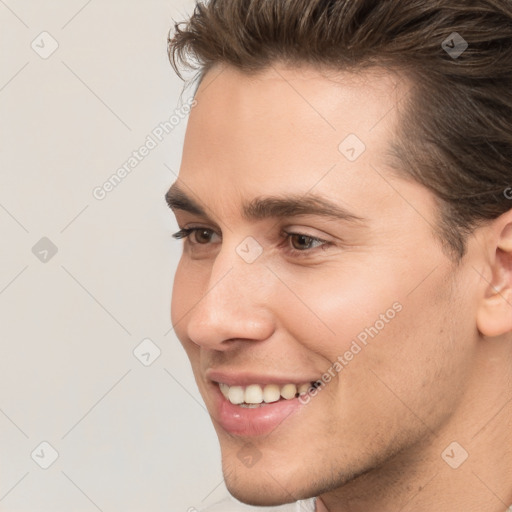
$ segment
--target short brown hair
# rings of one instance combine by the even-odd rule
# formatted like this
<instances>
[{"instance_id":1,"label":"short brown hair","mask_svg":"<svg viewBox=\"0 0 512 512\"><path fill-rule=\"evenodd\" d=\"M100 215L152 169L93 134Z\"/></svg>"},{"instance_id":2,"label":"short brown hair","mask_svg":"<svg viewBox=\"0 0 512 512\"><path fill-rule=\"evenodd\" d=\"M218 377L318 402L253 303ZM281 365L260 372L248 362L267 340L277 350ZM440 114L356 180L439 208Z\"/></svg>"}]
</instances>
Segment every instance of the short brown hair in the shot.
<instances>
[{"instance_id":1,"label":"short brown hair","mask_svg":"<svg viewBox=\"0 0 512 512\"><path fill-rule=\"evenodd\" d=\"M414 85L392 147L400 171L430 189L438 199L440 216L436 230L451 253L460 260L466 252L466 237L482 222L496 218L512 208L507 192L512 184L512 0L322 0L211 0L206 3L198 1L190 20L174 24L174 34L169 34L168 47L171 64L180 77L181 66L199 70L200 79L217 63L227 64L248 73L258 72L279 61L292 65L309 64L333 69L358 71L365 68L382 66L406 74ZM461 55L449 54L458 40L469 45Z\"/></svg>"}]
</instances>

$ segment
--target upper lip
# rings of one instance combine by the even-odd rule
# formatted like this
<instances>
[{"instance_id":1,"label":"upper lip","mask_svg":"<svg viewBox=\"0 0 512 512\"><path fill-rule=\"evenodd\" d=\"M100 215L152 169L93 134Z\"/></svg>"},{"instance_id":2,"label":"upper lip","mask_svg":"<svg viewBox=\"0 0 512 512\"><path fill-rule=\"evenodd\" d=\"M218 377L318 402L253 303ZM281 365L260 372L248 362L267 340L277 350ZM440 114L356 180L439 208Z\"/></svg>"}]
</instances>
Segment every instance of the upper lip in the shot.
<instances>
[{"instance_id":1,"label":"upper lip","mask_svg":"<svg viewBox=\"0 0 512 512\"><path fill-rule=\"evenodd\" d=\"M292 383L298 385L305 383L314 382L317 378L289 376L279 376L261 373L242 371L232 371L211 369L207 369L205 375L208 380L218 383L223 383L232 386L246 386L252 384L270 384L283 385Z\"/></svg>"}]
</instances>

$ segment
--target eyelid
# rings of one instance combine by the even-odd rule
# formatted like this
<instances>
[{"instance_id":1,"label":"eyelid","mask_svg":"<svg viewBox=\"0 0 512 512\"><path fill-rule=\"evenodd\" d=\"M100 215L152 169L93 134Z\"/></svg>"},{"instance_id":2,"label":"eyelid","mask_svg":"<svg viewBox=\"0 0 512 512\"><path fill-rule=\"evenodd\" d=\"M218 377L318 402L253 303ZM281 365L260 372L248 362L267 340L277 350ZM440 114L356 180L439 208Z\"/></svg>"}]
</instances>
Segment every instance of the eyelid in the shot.
<instances>
[{"instance_id":1,"label":"eyelid","mask_svg":"<svg viewBox=\"0 0 512 512\"><path fill-rule=\"evenodd\" d=\"M294 257L301 258L313 257L320 251L324 251L329 247L335 245L334 243L306 233L300 232L302 230L292 231L288 231L283 229L280 234L283 239L279 245L279 248L286 244L285 252ZM292 236L300 236L308 238L314 243L322 243L318 247L302 250L295 249L289 246L289 242ZM174 238L181 239L187 238L193 233L199 231L209 231L216 234L222 238L222 235L218 233L213 229L205 226L193 226L195 227L183 228L172 235ZM198 242L188 242L193 246L197 246L205 248L212 244L209 243L202 244Z\"/></svg>"},{"instance_id":2,"label":"eyelid","mask_svg":"<svg viewBox=\"0 0 512 512\"><path fill-rule=\"evenodd\" d=\"M306 236L313 239L318 240L325 242L332 242L332 241L324 239L321 234L320 236L305 232L304 229L310 229L308 228L303 228L299 227L295 228L293 226L291 227L282 228L281 233L284 233L288 235L299 235ZM180 228L180 230L172 235L171 236L179 239L184 238L193 231L198 230L208 230L222 237L222 234L217 231L216 229L202 225L197 226L193 226Z\"/></svg>"},{"instance_id":3,"label":"eyelid","mask_svg":"<svg viewBox=\"0 0 512 512\"><path fill-rule=\"evenodd\" d=\"M202 226L197 226L199 227L182 228L177 232L171 235L173 238L180 239L184 239L189 237L189 235L196 231L200 231L202 230L206 231L210 231L216 234L221 237L222 237L222 235L211 228Z\"/></svg>"},{"instance_id":4,"label":"eyelid","mask_svg":"<svg viewBox=\"0 0 512 512\"><path fill-rule=\"evenodd\" d=\"M324 238L324 236L329 237L329 235L319 234L314 234L310 232L314 229L312 228L303 227L299 226L293 225L289 227L282 228L282 232L290 234L302 235L305 236L326 242L334 242L331 236L331 240Z\"/></svg>"}]
</instances>

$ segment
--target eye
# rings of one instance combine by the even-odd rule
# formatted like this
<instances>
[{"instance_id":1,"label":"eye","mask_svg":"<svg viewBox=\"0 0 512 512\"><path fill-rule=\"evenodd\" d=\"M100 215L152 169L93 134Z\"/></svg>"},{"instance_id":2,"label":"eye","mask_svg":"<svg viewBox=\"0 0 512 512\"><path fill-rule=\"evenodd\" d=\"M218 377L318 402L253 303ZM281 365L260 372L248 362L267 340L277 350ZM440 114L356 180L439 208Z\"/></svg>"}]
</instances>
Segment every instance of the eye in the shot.
<instances>
[{"instance_id":1,"label":"eye","mask_svg":"<svg viewBox=\"0 0 512 512\"><path fill-rule=\"evenodd\" d=\"M296 250L300 252L311 249L313 244L317 242L324 242L323 240L303 234L295 233L286 233L287 239L291 242L292 250ZM294 243L297 242L297 244Z\"/></svg>"},{"instance_id":2,"label":"eye","mask_svg":"<svg viewBox=\"0 0 512 512\"><path fill-rule=\"evenodd\" d=\"M182 229L176 233L171 236L177 239L183 239L188 238L191 244L194 245L198 244L201 245L205 245L209 243L212 235L216 234L214 231L208 228L199 227L195 228ZM193 237L190 236L193 235Z\"/></svg>"},{"instance_id":3,"label":"eye","mask_svg":"<svg viewBox=\"0 0 512 512\"><path fill-rule=\"evenodd\" d=\"M327 241L301 233L295 233L283 231L280 236L284 239L281 245L286 253L295 257L307 257L312 255L319 250L324 250L332 244ZM188 238L191 245L195 246L199 245L206 246L211 243L211 240L214 235L220 236L213 229L202 227L196 227L192 228L184 228L171 236L177 239L184 239Z\"/></svg>"}]
</instances>

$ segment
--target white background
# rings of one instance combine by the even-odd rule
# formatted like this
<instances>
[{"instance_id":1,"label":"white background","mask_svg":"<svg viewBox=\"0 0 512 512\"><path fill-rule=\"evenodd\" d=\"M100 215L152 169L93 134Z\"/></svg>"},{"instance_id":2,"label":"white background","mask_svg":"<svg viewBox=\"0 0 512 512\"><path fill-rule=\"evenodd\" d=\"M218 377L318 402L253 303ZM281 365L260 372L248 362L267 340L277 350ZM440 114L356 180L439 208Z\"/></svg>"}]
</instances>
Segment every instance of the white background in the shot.
<instances>
[{"instance_id":1,"label":"white background","mask_svg":"<svg viewBox=\"0 0 512 512\"><path fill-rule=\"evenodd\" d=\"M186 511L218 500L225 495L217 439L194 382L187 358L170 326L170 299L174 273L182 246L170 236L178 228L162 197L178 173L186 121L182 121L102 201L94 198L92 190L101 185L146 142L146 137L192 93L191 89L179 101L183 83L174 74L167 57L166 36L174 20L183 20L193 7L191 0L77 0L58 1L0 0L0 346L0 511L113 511ZM132 352L147 337L161 350L161 356L145 367ZM37 257L31 249L45 236L59 249L55 256L42 252ZM43 55L55 39L59 48L45 59L31 47L32 41ZM45 470L39 466L51 461L51 450L41 442L48 442L58 453L58 459Z\"/></svg>"}]
</instances>

